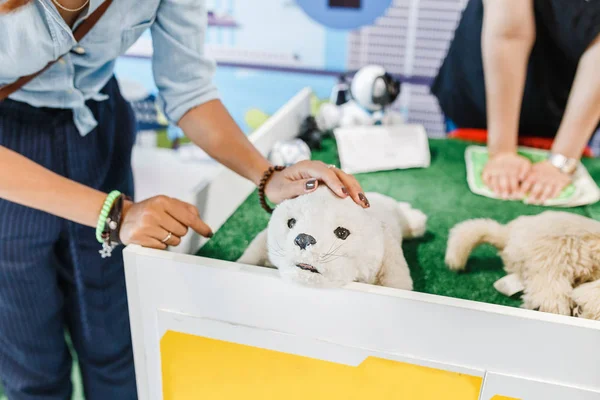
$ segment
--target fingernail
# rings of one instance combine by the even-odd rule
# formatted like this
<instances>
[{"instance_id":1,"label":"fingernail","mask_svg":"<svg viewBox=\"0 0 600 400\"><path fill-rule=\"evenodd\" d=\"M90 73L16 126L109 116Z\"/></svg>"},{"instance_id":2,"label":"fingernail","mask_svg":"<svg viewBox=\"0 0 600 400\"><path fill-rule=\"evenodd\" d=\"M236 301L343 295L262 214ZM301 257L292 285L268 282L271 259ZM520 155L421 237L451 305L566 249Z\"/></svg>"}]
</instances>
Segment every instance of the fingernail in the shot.
<instances>
[{"instance_id":1,"label":"fingernail","mask_svg":"<svg viewBox=\"0 0 600 400\"><path fill-rule=\"evenodd\" d=\"M359 199L364 203L366 207L370 207L370 204L366 197L363 193L359 193Z\"/></svg>"},{"instance_id":2,"label":"fingernail","mask_svg":"<svg viewBox=\"0 0 600 400\"><path fill-rule=\"evenodd\" d=\"M306 182L305 187L307 191L311 191L311 190L315 189L316 185L316 179L313 179Z\"/></svg>"},{"instance_id":3,"label":"fingernail","mask_svg":"<svg viewBox=\"0 0 600 400\"><path fill-rule=\"evenodd\" d=\"M343 193L343 194L347 195L349 194L347 189L344 187L342 187L341 190Z\"/></svg>"},{"instance_id":4,"label":"fingernail","mask_svg":"<svg viewBox=\"0 0 600 400\"><path fill-rule=\"evenodd\" d=\"M214 235L214 233L213 232L209 232L207 236L208 238L212 238Z\"/></svg>"}]
</instances>

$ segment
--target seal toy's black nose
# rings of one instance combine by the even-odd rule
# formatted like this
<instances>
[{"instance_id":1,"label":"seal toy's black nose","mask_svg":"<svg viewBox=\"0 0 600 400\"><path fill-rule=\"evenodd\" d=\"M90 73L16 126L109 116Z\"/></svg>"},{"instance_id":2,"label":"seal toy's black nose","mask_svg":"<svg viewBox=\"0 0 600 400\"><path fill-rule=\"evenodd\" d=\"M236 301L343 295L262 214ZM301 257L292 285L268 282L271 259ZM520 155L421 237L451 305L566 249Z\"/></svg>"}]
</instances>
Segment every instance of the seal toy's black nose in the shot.
<instances>
[{"instance_id":1,"label":"seal toy's black nose","mask_svg":"<svg viewBox=\"0 0 600 400\"><path fill-rule=\"evenodd\" d=\"M300 247L300 249L304 250L309 246L314 245L317 243L315 239L312 236L301 233L295 239L295 244Z\"/></svg>"}]
</instances>

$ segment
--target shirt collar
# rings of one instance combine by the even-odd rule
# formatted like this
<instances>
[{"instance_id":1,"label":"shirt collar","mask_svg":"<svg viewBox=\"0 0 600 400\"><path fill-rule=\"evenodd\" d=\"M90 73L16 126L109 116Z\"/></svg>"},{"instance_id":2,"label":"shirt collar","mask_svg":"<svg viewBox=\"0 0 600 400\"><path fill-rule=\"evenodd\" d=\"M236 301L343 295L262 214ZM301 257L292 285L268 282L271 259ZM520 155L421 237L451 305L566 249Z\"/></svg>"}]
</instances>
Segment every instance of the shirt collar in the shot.
<instances>
[{"instance_id":1,"label":"shirt collar","mask_svg":"<svg viewBox=\"0 0 600 400\"><path fill-rule=\"evenodd\" d=\"M69 27L64 21L52 0L41 0L41 2L44 7L52 16L60 25L63 29L67 30L72 35L72 31ZM75 23L73 29L75 29L81 22L98 8L106 0L90 0L87 10L81 13Z\"/></svg>"}]
</instances>

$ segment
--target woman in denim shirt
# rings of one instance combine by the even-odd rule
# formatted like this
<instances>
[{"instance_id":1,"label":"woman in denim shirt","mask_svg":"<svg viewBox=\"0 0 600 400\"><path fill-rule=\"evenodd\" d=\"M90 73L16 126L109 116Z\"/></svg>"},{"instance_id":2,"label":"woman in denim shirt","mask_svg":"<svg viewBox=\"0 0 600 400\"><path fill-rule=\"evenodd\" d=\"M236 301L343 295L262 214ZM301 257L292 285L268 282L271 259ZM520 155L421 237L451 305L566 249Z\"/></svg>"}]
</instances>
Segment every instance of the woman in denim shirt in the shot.
<instances>
[{"instance_id":1,"label":"woman in denim shirt","mask_svg":"<svg viewBox=\"0 0 600 400\"><path fill-rule=\"evenodd\" d=\"M71 395L71 357L63 335L66 327L77 352L87 399L135 399L136 391L122 258L119 248L113 251L112 257L100 258L95 230L108 193L116 190L131 196L133 191L130 162L134 136L134 117L131 109L122 97L113 75L114 59L125 52L148 27L151 31L154 44L153 71L166 114L189 138L222 164L258 185L270 164L246 138L219 100L212 79L215 65L204 56L203 43L208 14L203 0L121 0L113 2L92 30L78 43L71 32L102 4L104 0L0 0L0 86L12 83L20 77L37 72L49 62L60 58L51 68L0 103L0 378L10 399L68 399ZM194 206L161 195L139 203L123 201L120 235L121 242L161 249L178 244L189 228L206 237L213 235ZM266 197L274 204L316 189L320 181L341 197L351 196L362 208L370 206L354 177L311 160L274 173L266 185Z\"/></svg>"}]
</instances>

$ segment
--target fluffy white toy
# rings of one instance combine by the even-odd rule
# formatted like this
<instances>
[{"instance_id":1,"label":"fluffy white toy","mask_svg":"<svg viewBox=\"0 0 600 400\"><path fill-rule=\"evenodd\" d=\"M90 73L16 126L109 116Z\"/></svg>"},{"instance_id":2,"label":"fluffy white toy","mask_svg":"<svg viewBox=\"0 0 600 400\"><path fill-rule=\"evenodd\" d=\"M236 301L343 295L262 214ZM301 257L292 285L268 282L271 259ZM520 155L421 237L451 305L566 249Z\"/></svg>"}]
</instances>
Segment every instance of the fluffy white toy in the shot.
<instances>
[{"instance_id":1,"label":"fluffy white toy","mask_svg":"<svg viewBox=\"0 0 600 400\"><path fill-rule=\"evenodd\" d=\"M502 225L495 221L486 219L469 220L459 224L451 230L446 253L446 263L452 270L463 270L473 249L483 243L491 244L499 250L507 273L516 275L523 287L523 308L565 315L574 315L589 319L600 320L600 222L581 216L566 212L547 211L535 216L524 216L517 218L506 225Z\"/></svg>"},{"instance_id":2,"label":"fluffy white toy","mask_svg":"<svg viewBox=\"0 0 600 400\"><path fill-rule=\"evenodd\" d=\"M326 103L322 105L316 118L320 130L329 130L339 127L347 127L373 125L379 124L384 125L394 125L404 123L404 117L399 113L388 108L397 98L400 92L400 85L398 81L393 80L383 67L376 65L371 65L361 68L353 77L350 87L350 100L338 106L331 103Z\"/></svg>"},{"instance_id":3,"label":"fluffy white toy","mask_svg":"<svg viewBox=\"0 0 600 400\"><path fill-rule=\"evenodd\" d=\"M425 233L427 217L420 211L412 208L410 204L399 202L378 193L366 193L372 207L365 209L355 204L351 198L341 199L324 186L314 192L281 203L274 211L267 228L255 238L238 262L252 265L273 266L278 269L283 279L314 287L340 287L352 282L360 282L408 290L412 290L413 285L409 269L402 250L402 240L421 236Z\"/></svg>"}]
</instances>

